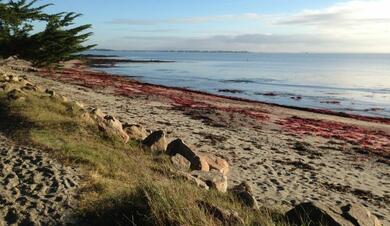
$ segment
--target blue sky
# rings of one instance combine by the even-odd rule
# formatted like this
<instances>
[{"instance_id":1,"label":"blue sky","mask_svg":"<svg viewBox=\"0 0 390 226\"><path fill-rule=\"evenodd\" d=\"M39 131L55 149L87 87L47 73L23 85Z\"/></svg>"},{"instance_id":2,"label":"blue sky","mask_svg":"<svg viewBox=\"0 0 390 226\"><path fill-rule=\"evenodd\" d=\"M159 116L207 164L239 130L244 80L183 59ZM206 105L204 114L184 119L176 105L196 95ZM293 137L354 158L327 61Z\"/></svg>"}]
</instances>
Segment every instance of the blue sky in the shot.
<instances>
[{"instance_id":1,"label":"blue sky","mask_svg":"<svg viewBox=\"0 0 390 226\"><path fill-rule=\"evenodd\" d=\"M267 52L390 52L390 15L387 11L390 7L390 0L346 0L342 1L328 0L309 1L305 0L147 0L140 1L130 0L113 0L109 1L97 0L41 0L42 3L50 2L56 4L48 10L53 12L64 11L75 11L84 14L77 23L91 23L95 34L90 41L98 44L100 48L127 49L187 49L210 50L243 50Z\"/></svg>"}]
</instances>

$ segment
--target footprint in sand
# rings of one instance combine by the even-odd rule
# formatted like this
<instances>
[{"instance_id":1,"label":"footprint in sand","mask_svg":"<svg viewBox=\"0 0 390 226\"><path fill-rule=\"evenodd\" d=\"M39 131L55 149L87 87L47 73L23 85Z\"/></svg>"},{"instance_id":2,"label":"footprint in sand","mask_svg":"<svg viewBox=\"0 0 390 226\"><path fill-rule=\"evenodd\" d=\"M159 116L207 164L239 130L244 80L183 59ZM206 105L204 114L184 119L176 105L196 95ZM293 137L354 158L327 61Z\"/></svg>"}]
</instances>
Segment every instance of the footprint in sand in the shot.
<instances>
[{"instance_id":1,"label":"footprint in sand","mask_svg":"<svg viewBox=\"0 0 390 226\"><path fill-rule=\"evenodd\" d=\"M20 147L16 146L9 140L0 134L0 225L60 225L70 221L70 214L77 199L77 194L79 177L74 169L60 165L51 160L46 154L41 151L26 147Z\"/></svg>"}]
</instances>

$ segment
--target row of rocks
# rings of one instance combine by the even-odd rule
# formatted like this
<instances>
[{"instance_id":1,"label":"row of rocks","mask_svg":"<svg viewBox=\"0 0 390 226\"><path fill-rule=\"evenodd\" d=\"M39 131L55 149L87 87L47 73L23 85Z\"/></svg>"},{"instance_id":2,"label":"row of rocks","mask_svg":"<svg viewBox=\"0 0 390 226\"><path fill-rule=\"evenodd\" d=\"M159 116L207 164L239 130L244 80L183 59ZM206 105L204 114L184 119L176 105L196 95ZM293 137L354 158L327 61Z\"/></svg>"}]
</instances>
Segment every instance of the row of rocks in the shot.
<instances>
[{"instance_id":1,"label":"row of rocks","mask_svg":"<svg viewBox=\"0 0 390 226\"><path fill-rule=\"evenodd\" d=\"M161 130L153 132L149 134L146 129L139 125L134 125L124 124L122 128L124 132L128 134L129 139L139 140L144 150L155 152L161 152L169 155L172 163L177 170L176 175L207 190L211 189L215 189L221 192L230 192L243 205L254 210L259 210L259 205L253 194L252 188L250 184L245 182L228 189L227 176L229 172L229 165L226 160L219 157L200 153L180 139L176 139L168 144L165 132ZM330 207L317 203L308 202L297 205L285 214L285 218L291 225L299 225L352 226L381 226L380 221L363 206L358 204L350 204L339 207ZM197 201L199 208L214 217L224 225L243 225L244 221L235 211L219 207L204 201Z\"/></svg>"},{"instance_id":2,"label":"row of rocks","mask_svg":"<svg viewBox=\"0 0 390 226\"><path fill-rule=\"evenodd\" d=\"M259 205L255 198L250 184L246 182L239 184L228 189L227 177L229 172L229 165L226 160L216 156L200 153L180 139L176 139L168 144L165 132L161 130L150 133L143 127L139 125L127 124L123 124L117 119L112 116L104 114L101 110L94 108L89 108L83 117L91 119L98 123L99 127L109 134L119 137L126 143L131 139L140 141L142 148L147 151L156 152L161 152L169 155L172 163L176 169L176 175L206 190L213 189L222 192L229 192L243 205L254 210L259 210ZM312 203L310 202L297 205L285 214L285 218L291 225L305 225L354 226L381 226L381 222L364 207L358 204L350 204L339 207L331 207L318 203ZM235 211L219 207L204 201L197 201L199 208L214 217L224 225L243 225L244 221ZM83 108L83 104L79 104L79 107Z\"/></svg>"}]
</instances>

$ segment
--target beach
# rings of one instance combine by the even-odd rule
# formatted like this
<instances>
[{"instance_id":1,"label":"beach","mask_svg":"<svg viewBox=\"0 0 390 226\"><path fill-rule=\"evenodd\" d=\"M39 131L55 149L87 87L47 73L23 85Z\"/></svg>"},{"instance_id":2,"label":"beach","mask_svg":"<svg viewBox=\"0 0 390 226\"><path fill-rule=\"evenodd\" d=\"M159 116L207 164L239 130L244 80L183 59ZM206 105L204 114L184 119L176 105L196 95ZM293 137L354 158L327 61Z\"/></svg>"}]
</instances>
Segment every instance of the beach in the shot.
<instances>
[{"instance_id":1,"label":"beach","mask_svg":"<svg viewBox=\"0 0 390 226\"><path fill-rule=\"evenodd\" d=\"M55 73L44 71L37 73L28 73L28 78L33 82L52 89L56 92L88 106L95 106L106 112L110 112L122 122L141 125L153 131L166 130L168 142L180 137L200 152L213 154L226 160L231 167L228 184L232 186L242 181L247 181L253 185L255 196L262 206L280 206L285 210L304 201L316 201L331 205L340 205L344 203L359 203L364 205L386 225L390 225L390 176L389 172L390 158L390 118L385 118L336 113L322 110L297 108L227 97L184 89L149 84L135 80L92 70L81 64L73 63Z\"/></svg>"}]
</instances>

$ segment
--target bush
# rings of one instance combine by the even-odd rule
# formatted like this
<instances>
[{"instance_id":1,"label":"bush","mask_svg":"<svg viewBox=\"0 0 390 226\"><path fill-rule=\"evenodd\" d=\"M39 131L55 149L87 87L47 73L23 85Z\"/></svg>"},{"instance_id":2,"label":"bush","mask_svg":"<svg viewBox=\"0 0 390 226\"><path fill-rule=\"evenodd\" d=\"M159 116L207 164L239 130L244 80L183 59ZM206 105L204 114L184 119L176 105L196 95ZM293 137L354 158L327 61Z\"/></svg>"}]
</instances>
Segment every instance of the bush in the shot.
<instances>
[{"instance_id":1,"label":"bush","mask_svg":"<svg viewBox=\"0 0 390 226\"><path fill-rule=\"evenodd\" d=\"M37 0L28 1L26 0L18 0L16 1L10 0L6 3L0 0L0 57L6 58L12 56L16 56L23 59L31 61L36 66L48 66L63 61L69 60L77 57L77 53L88 50L96 45L82 45L92 34L92 32L85 32L92 27L90 24L72 27L74 23L73 21L81 15L73 12L67 13L48 14L42 11L52 4L47 4L35 7ZM34 25L38 23L43 23L46 25L43 31L34 33Z\"/></svg>"}]
</instances>

